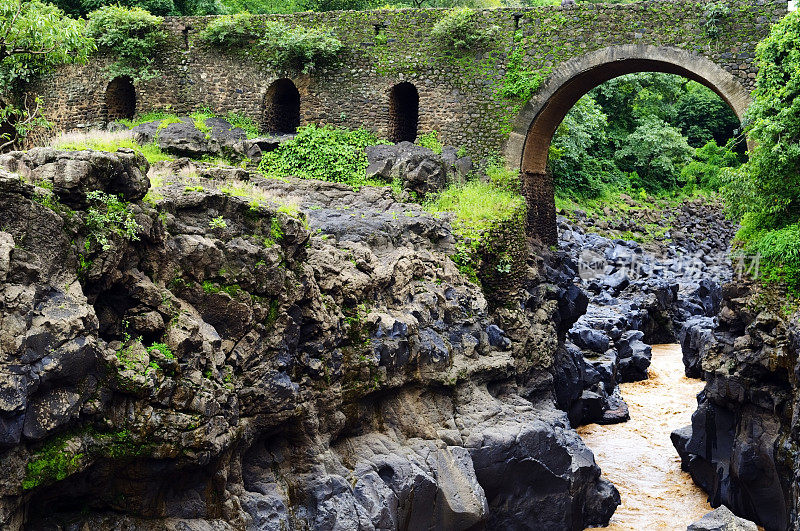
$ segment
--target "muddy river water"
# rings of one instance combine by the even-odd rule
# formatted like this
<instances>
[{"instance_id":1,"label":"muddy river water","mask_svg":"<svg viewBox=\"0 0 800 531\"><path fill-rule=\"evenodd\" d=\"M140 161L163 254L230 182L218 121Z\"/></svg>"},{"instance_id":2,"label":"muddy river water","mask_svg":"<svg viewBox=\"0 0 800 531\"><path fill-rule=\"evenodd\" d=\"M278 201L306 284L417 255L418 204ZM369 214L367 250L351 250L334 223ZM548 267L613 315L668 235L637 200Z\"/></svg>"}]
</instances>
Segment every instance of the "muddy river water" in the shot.
<instances>
[{"instance_id":1,"label":"muddy river water","mask_svg":"<svg viewBox=\"0 0 800 531\"><path fill-rule=\"evenodd\" d=\"M691 415L696 408L696 396L703 388L702 381L685 378L680 345L654 345L652 363L648 380L621 385L621 392L630 409L631 419L627 422L609 426L593 425L581 427L578 431L594 454L606 478L613 482L620 492L622 501L607 529L620 530L684 529L712 509L707 502L705 493L692 482L691 477L680 469L680 460L670 441L670 434L674 429L690 424Z\"/></svg>"}]
</instances>

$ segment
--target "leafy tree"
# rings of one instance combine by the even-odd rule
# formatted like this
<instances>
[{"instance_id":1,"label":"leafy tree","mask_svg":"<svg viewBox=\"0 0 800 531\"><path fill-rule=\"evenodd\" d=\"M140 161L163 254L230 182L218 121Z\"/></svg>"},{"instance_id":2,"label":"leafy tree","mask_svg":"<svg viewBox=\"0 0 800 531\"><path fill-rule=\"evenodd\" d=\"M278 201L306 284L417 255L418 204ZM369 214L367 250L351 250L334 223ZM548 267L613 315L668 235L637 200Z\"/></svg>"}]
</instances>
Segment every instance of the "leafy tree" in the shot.
<instances>
[{"instance_id":1,"label":"leafy tree","mask_svg":"<svg viewBox=\"0 0 800 531\"><path fill-rule=\"evenodd\" d=\"M674 113L673 107L682 93L681 85L686 81L680 77L657 73L637 73L618 77L611 80L589 92L609 117L609 135L615 139L621 139L631 133L638 127L640 120L653 116L667 122L671 121Z\"/></svg>"},{"instance_id":2,"label":"leafy tree","mask_svg":"<svg viewBox=\"0 0 800 531\"><path fill-rule=\"evenodd\" d=\"M737 168L741 163L738 156L731 148L734 143L733 139L726 145L719 146L715 140L711 140L702 147L694 150L692 160L681 171L681 180L687 183L688 191L692 191L697 187L708 190L718 190L722 184L720 174L724 168Z\"/></svg>"},{"instance_id":3,"label":"leafy tree","mask_svg":"<svg viewBox=\"0 0 800 531\"><path fill-rule=\"evenodd\" d=\"M59 65L86 62L90 52L94 50L93 41L87 36L83 23L67 18L57 7L35 0L0 0L0 79L0 121L4 126L0 132L0 150L14 143L19 137L23 137L33 128L46 124L39 112L38 104L19 96L24 84Z\"/></svg>"},{"instance_id":4,"label":"leafy tree","mask_svg":"<svg viewBox=\"0 0 800 531\"><path fill-rule=\"evenodd\" d=\"M94 45L88 36L82 23L68 18L56 7L43 3L38 0L0 0L0 31L3 36L0 42L0 93L6 94L20 87L24 83L58 65L77 62L86 62L90 52L94 50Z\"/></svg>"},{"instance_id":5,"label":"leafy tree","mask_svg":"<svg viewBox=\"0 0 800 531\"><path fill-rule=\"evenodd\" d=\"M609 119L602 111L599 105L589 96L584 96L567 115L555 133L550 149L549 166L554 178L557 193L564 196L595 197L601 195L606 185L616 180L619 174L613 163L606 160L600 155L601 146L607 141L606 131Z\"/></svg>"},{"instance_id":6,"label":"leafy tree","mask_svg":"<svg viewBox=\"0 0 800 531\"><path fill-rule=\"evenodd\" d=\"M709 89L697 83L687 83L687 92L680 98L675 107L675 125L679 126L693 147L700 147L713 140L719 145L723 145L735 135L736 131L740 126L738 118L728 104L723 101L719 96Z\"/></svg>"},{"instance_id":7,"label":"leafy tree","mask_svg":"<svg viewBox=\"0 0 800 531\"><path fill-rule=\"evenodd\" d=\"M678 177L683 166L690 161L692 150L686 139L678 129L655 117L650 117L641 123L625 140L615 155L618 165L624 171L635 172L639 178L631 180L634 187L642 187L650 191L672 190L678 186Z\"/></svg>"},{"instance_id":8,"label":"leafy tree","mask_svg":"<svg viewBox=\"0 0 800 531\"><path fill-rule=\"evenodd\" d=\"M211 15L224 13L224 6L216 0L49 0L70 16L82 17L91 12L106 6L118 6L130 8L139 8L158 16L179 15Z\"/></svg>"}]
</instances>

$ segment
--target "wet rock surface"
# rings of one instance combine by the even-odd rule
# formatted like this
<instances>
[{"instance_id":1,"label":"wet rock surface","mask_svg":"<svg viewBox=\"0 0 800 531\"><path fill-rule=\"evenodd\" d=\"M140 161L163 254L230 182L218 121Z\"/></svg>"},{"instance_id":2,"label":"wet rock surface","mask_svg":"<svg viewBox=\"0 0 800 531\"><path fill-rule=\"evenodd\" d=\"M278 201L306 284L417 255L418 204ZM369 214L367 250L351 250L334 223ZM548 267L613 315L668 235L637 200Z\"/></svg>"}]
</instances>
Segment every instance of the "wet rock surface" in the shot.
<instances>
[{"instance_id":1,"label":"wet rock surface","mask_svg":"<svg viewBox=\"0 0 800 531\"><path fill-rule=\"evenodd\" d=\"M660 209L643 208L631 198L627 198L631 209L614 222L615 214L608 209L604 214L608 219L592 219L580 211L572 212L570 218L559 216L559 247L575 258L576 285L588 295L586 311L568 332L565 348L559 355L562 362L554 365L554 379L562 386L557 395L558 406L568 412L573 424L621 422L628 418L628 411L617 389L619 383L647 379L651 355L650 344L682 342L688 375L698 377L698 350L710 332L721 300L720 283L730 279L733 271L727 256L728 245L733 235L733 226L725 219L720 205L711 201L696 200ZM646 238L641 243L621 238L647 234L648 227L658 222L672 227L672 231Z\"/></svg>"},{"instance_id":2,"label":"wet rock surface","mask_svg":"<svg viewBox=\"0 0 800 531\"><path fill-rule=\"evenodd\" d=\"M46 190L3 170L0 174L0 210L7 221L0 232L0 353L0 456L5 470L0 485L0 520L9 528L273 529L512 528L578 529L607 522L620 500L615 488L601 477L592 455L553 402L553 359L571 350L578 371L577 353L563 339L586 305L573 284L567 255L532 249L525 284L511 303L492 312L480 289L466 280L447 256L454 244L447 219L435 219L413 205L398 203L387 189L364 187L357 193L341 185L305 181L249 180L262 196L260 201L221 192L218 185L187 186L177 174L145 202L134 194L126 207L137 223L135 239L110 229L101 247L81 205L82 186ZM138 173L113 167L103 180L139 190ZM56 158L82 160L83 153L58 152Z\"/></svg>"}]
</instances>

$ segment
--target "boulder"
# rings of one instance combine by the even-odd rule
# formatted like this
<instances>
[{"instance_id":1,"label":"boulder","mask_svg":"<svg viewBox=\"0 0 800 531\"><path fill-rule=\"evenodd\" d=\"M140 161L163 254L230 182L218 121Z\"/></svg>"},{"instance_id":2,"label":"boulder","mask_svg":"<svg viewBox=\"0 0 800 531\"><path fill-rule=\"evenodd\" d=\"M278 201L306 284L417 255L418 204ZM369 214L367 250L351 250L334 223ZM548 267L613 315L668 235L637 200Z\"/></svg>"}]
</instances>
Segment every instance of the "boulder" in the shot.
<instances>
[{"instance_id":1,"label":"boulder","mask_svg":"<svg viewBox=\"0 0 800 531\"><path fill-rule=\"evenodd\" d=\"M181 117L181 121L162 125L162 121L156 121L138 125L132 129L135 140L141 144L154 142L165 152L181 157L200 158L204 156L244 156L249 154L260 159L261 151L254 149L259 144L247 141L247 133L242 129L234 126L224 119L213 117L205 120L203 130L199 129L193 119L189 117Z\"/></svg>"},{"instance_id":2,"label":"boulder","mask_svg":"<svg viewBox=\"0 0 800 531\"><path fill-rule=\"evenodd\" d=\"M420 198L443 189L447 183L448 173L447 165L441 156L428 149L409 142L401 142L394 145L387 145L371 146L366 148L368 162L367 177L389 182L399 178L403 183L404 189L415 194Z\"/></svg>"},{"instance_id":3,"label":"boulder","mask_svg":"<svg viewBox=\"0 0 800 531\"><path fill-rule=\"evenodd\" d=\"M705 515L699 520L693 523L687 527L687 531L758 531L757 525L751 521L740 518L733 514L727 507L723 505Z\"/></svg>"}]
</instances>

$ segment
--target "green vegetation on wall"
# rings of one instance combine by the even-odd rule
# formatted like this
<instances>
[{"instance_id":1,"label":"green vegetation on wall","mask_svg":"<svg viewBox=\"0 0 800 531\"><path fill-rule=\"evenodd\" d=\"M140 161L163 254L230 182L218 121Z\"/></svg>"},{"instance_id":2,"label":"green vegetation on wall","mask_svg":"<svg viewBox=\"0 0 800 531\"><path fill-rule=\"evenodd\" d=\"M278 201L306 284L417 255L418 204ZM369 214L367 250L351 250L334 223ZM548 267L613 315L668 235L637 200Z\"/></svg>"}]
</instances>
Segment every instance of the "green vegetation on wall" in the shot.
<instances>
[{"instance_id":1,"label":"green vegetation on wall","mask_svg":"<svg viewBox=\"0 0 800 531\"><path fill-rule=\"evenodd\" d=\"M478 22L475 11L467 7L456 9L449 12L432 27L431 34L432 39L445 49L454 50L462 52L469 51L476 51L486 47L498 39L499 31L498 26L481 27Z\"/></svg>"},{"instance_id":2,"label":"green vegetation on wall","mask_svg":"<svg viewBox=\"0 0 800 531\"><path fill-rule=\"evenodd\" d=\"M247 49L263 59L271 66L280 70L292 70L307 74L318 69L334 65L340 61L343 48L341 41L334 36L332 31L322 26L311 28L290 25L277 21L264 21L245 12L213 19L200 34L200 38L209 45L226 50L239 51Z\"/></svg>"}]
</instances>

